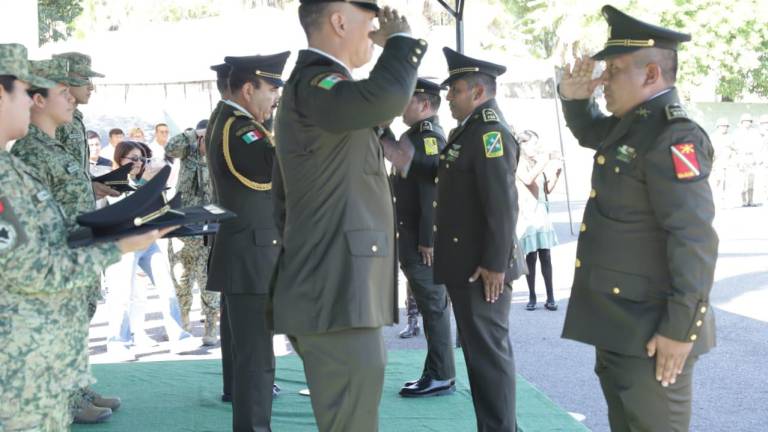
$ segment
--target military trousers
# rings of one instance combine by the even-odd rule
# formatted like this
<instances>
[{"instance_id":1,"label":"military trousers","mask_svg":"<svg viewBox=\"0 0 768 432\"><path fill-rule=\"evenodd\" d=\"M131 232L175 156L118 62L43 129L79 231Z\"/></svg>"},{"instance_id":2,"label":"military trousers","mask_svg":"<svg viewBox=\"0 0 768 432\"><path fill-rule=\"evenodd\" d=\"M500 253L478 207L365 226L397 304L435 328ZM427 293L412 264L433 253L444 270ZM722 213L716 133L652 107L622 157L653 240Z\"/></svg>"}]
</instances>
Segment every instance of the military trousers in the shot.
<instances>
[{"instance_id":1,"label":"military trousers","mask_svg":"<svg viewBox=\"0 0 768 432\"><path fill-rule=\"evenodd\" d=\"M482 282L479 280L473 283L455 284L446 284L450 295L467 369L477 422L477 432L516 432L516 380L512 345L509 335L509 316L511 297L511 284L507 286L494 304L485 301Z\"/></svg>"},{"instance_id":2,"label":"military trousers","mask_svg":"<svg viewBox=\"0 0 768 432\"><path fill-rule=\"evenodd\" d=\"M423 324L427 346L427 355L424 366L423 374L437 380L446 380L455 378L455 366L450 324L450 312L447 292L444 285L434 283L432 267L422 264L420 255L414 250L412 254L401 250L401 266L410 286L423 320Z\"/></svg>"},{"instance_id":3,"label":"military trousers","mask_svg":"<svg viewBox=\"0 0 768 432\"><path fill-rule=\"evenodd\" d=\"M693 367L698 357L689 356L684 366L682 374L677 377L676 382L665 388L655 378L656 359L629 356L596 348L595 372L599 379L608 407L609 420L611 432L653 432L657 431L680 432L688 431L691 413Z\"/></svg>"},{"instance_id":4,"label":"military trousers","mask_svg":"<svg viewBox=\"0 0 768 432\"><path fill-rule=\"evenodd\" d=\"M193 299L192 290L196 282L200 290L202 314L208 319L214 319L219 311L219 293L205 290L207 283L207 264L209 252L202 238L188 238L182 240L183 246L178 252L174 251L173 241L168 241L168 254L172 269L171 273L179 306L183 315L188 316L192 305ZM175 277L175 268L177 263L181 264L183 272L180 278Z\"/></svg>"},{"instance_id":5,"label":"military trousers","mask_svg":"<svg viewBox=\"0 0 768 432\"><path fill-rule=\"evenodd\" d=\"M232 386L233 432L263 432L270 431L272 396L275 372L275 360L273 351L272 332L267 324L266 312L269 299L267 294L226 294L228 320L231 333L232 365Z\"/></svg>"},{"instance_id":6,"label":"military trousers","mask_svg":"<svg viewBox=\"0 0 768 432\"><path fill-rule=\"evenodd\" d=\"M311 393L311 402L315 418L320 432L378 431L378 410L382 394L386 357L386 353L381 328L355 328L338 331L307 335L288 335L295 350L303 360L306 380Z\"/></svg>"},{"instance_id":7,"label":"military trousers","mask_svg":"<svg viewBox=\"0 0 768 432\"><path fill-rule=\"evenodd\" d=\"M232 393L232 383L233 379L232 372L232 355L231 334L229 322L229 316L227 308L226 298L222 292L220 299L220 337L222 368L222 373L223 383L222 394L231 397Z\"/></svg>"}]
</instances>

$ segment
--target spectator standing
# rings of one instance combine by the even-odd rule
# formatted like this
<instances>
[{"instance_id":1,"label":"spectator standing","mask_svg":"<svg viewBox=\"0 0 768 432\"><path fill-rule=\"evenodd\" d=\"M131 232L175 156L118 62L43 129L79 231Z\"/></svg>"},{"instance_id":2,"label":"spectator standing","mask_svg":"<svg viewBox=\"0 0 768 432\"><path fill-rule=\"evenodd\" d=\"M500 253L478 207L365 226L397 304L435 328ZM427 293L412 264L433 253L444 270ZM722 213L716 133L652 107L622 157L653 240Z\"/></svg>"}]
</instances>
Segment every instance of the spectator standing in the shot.
<instances>
[{"instance_id":1,"label":"spectator standing","mask_svg":"<svg viewBox=\"0 0 768 432\"><path fill-rule=\"evenodd\" d=\"M108 160L113 161L114 159L114 151L116 147L119 143L123 141L124 137L124 132L118 128L114 128L109 131L108 136L108 145L101 149L101 156ZM113 162L113 168L118 168Z\"/></svg>"},{"instance_id":2,"label":"spectator standing","mask_svg":"<svg viewBox=\"0 0 768 432\"><path fill-rule=\"evenodd\" d=\"M100 155L102 149L100 136L95 131L89 130L86 134L90 154L89 157L89 168L92 175L97 176L105 174L111 170L112 165L112 161Z\"/></svg>"},{"instance_id":3,"label":"spectator standing","mask_svg":"<svg viewBox=\"0 0 768 432\"><path fill-rule=\"evenodd\" d=\"M741 191L742 203L742 207L752 207L756 205L754 193L756 179L761 166L761 159L763 156L761 152L762 137L759 131L753 124L753 117L748 113L744 113L740 118L739 125L735 133L734 141L739 145L738 149L737 166L742 177L742 186Z\"/></svg>"}]
</instances>

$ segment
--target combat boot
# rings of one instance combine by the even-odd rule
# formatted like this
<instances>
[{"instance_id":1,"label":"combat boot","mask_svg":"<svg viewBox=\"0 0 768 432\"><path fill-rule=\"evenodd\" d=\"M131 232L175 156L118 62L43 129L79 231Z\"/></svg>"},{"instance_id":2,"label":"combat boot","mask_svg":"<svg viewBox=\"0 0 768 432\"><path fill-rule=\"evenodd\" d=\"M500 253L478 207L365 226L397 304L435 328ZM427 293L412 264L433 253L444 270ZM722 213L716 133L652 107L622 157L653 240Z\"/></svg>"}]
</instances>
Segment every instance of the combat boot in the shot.
<instances>
[{"instance_id":1,"label":"combat boot","mask_svg":"<svg viewBox=\"0 0 768 432\"><path fill-rule=\"evenodd\" d=\"M420 333L420 329L418 320L418 316L414 315L408 317L408 322L406 328L399 333L399 337L404 339L418 336Z\"/></svg>"},{"instance_id":2,"label":"combat boot","mask_svg":"<svg viewBox=\"0 0 768 432\"><path fill-rule=\"evenodd\" d=\"M217 341L217 334L216 323L218 320L216 314L212 314L211 316L207 316L205 320L204 327L204 334L202 338L202 342L203 346L212 346L216 345Z\"/></svg>"},{"instance_id":3,"label":"combat boot","mask_svg":"<svg viewBox=\"0 0 768 432\"><path fill-rule=\"evenodd\" d=\"M104 408L110 408L114 413L121 405L121 400L119 397L115 397L103 396L95 391L89 387L85 387L82 391L83 391L85 398L91 402L94 406Z\"/></svg>"},{"instance_id":4,"label":"combat boot","mask_svg":"<svg viewBox=\"0 0 768 432\"><path fill-rule=\"evenodd\" d=\"M105 422L107 420L112 416L112 410L108 408L97 407L90 402L83 400L76 412L75 411L73 422L77 424L92 424Z\"/></svg>"}]
</instances>

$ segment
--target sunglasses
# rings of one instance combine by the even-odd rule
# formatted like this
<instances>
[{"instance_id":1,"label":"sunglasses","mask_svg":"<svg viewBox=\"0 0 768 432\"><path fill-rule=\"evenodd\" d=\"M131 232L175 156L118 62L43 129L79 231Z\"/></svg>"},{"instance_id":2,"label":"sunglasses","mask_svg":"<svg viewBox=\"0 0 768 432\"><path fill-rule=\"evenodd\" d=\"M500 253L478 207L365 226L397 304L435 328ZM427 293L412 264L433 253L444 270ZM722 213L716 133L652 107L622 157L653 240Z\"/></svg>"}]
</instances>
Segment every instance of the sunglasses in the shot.
<instances>
[{"instance_id":1,"label":"sunglasses","mask_svg":"<svg viewBox=\"0 0 768 432\"><path fill-rule=\"evenodd\" d=\"M144 157L134 156L132 157L124 157L121 159L131 161L135 163L136 162L146 162L148 159Z\"/></svg>"}]
</instances>

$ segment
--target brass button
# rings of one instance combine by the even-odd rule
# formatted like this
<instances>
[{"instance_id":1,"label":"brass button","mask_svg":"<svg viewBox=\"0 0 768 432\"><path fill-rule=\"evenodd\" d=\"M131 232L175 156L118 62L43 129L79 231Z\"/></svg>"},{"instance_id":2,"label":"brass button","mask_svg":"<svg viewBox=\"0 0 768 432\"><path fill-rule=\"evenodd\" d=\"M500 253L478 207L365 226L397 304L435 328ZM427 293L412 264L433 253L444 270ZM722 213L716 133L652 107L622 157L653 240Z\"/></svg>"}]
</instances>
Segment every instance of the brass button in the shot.
<instances>
[{"instance_id":1,"label":"brass button","mask_svg":"<svg viewBox=\"0 0 768 432\"><path fill-rule=\"evenodd\" d=\"M706 313L707 309L707 307L706 306L702 306L700 310L702 314Z\"/></svg>"},{"instance_id":2,"label":"brass button","mask_svg":"<svg viewBox=\"0 0 768 432\"><path fill-rule=\"evenodd\" d=\"M399 232L397 232L396 235L396 239L399 239Z\"/></svg>"},{"instance_id":3,"label":"brass button","mask_svg":"<svg viewBox=\"0 0 768 432\"><path fill-rule=\"evenodd\" d=\"M692 341L696 341L697 340L697 336L698 335L694 334L690 336L690 340Z\"/></svg>"},{"instance_id":4,"label":"brass button","mask_svg":"<svg viewBox=\"0 0 768 432\"><path fill-rule=\"evenodd\" d=\"M273 245L277 245L278 244L278 240L274 240L272 241Z\"/></svg>"},{"instance_id":5,"label":"brass button","mask_svg":"<svg viewBox=\"0 0 768 432\"><path fill-rule=\"evenodd\" d=\"M375 253L379 250L378 249L377 245L372 245L371 250L373 250L371 251Z\"/></svg>"},{"instance_id":6,"label":"brass button","mask_svg":"<svg viewBox=\"0 0 768 432\"><path fill-rule=\"evenodd\" d=\"M436 184L440 183L439 182L439 178L435 177L434 182Z\"/></svg>"},{"instance_id":7,"label":"brass button","mask_svg":"<svg viewBox=\"0 0 768 432\"><path fill-rule=\"evenodd\" d=\"M597 195L597 193L595 189L592 189L590 192L590 198L595 198Z\"/></svg>"},{"instance_id":8,"label":"brass button","mask_svg":"<svg viewBox=\"0 0 768 432\"><path fill-rule=\"evenodd\" d=\"M425 40L421 39L420 38L419 43L420 45L425 46L427 45L427 42Z\"/></svg>"},{"instance_id":9,"label":"brass button","mask_svg":"<svg viewBox=\"0 0 768 432\"><path fill-rule=\"evenodd\" d=\"M619 287L615 287L612 289L612 293L615 295L619 295L621 292L621 291Z\"/></svg>"},{"instance_id":10,"label":"brass button","mask_svg":"<svg viewBox=\"0 0 768 432\"><path fill-rule=\"evenodd\" d=\"M397 201L396 197L393 197L393 203L396 203Z\"/></svg>"},{"instance_id":11,"label":"brass button","mask_svg":"<svg viewBox=\"0 0 768 432\"><path fill-rule=\"evenodd\" d=\"M586 224L582 223L580 229L581 232L585 232L587 229L587 228Z\"/></svg>"},{"instance_id":12,"label":"brass button","mask_svg":"<svg viewBox=\"0 0 768 432\"><path fill-rule=\"evenodd\" d=\"M614 169L614 171L616 174L620 173L620 169L617 165Z\"/></svg>"},{"instance_id":13,"label":"brass button","mask_svg":"<svg viewBox=\"0 0 768 432\"><path fill-rule=\"evenodd\" d=\"M399 225L403 226L404 224L404 222L403 221L399 221Z\"/></svg>"},{"instance_id":14,"label":"brass button","mask_svg":"<svg viewBox=\"0 0 768 432\"><path fill-rule=\"evenodd\" d=\"M437 201L433 201L433 208L437 208L438 204L437 205Z\"/></svg>"},{"instance_id":15,"label":"brass button","mask_svg":"<svg viewBox=\"0 0 768 432\"><path fill-rule=\"evenodd\" d=\"M436 232L437 232L438 228L437 225L433 225L433 231Z\"/></svg>"},{"instance_id":16,"label":"brass button","mask_svg":"<svg viewBox=\"0 0 768 432\"><path fill-rule=\"evenodd\" d=\"M580 268L581 266L581 261L577 258L575 262L575 266L576 268Z\"/></svg>"},{"instance_id":17,"label":"brass button","mask_svg":"<svg viewBox=\"0 0 768 432\"><path fill-rule=\"evenodd\" d=\"M698 327L701 327L703 325L703 321L702 320L698 320L696 323L697 328Z\"/></svg>"},{"instance_id":18,"label":"brass button","mask_svg":"<svg viewBox=\"0 0 768 432\"><path fill-rule=\"evenodd\" d=\"M446 163L445 166L446 169L450 168L450 164L448 163Z\"/></svg>"},{"instance_id":19,"label":"brass button","mask_svg":"<svg viewBox=\"0 0 768 432\"><path fill-rule=\"evenodd\" d=\"M605 163L605 157L603 155L599 155L597 158L597 164L600 165L604 165Z\"/></svg>"},{"instance_id":20,"label":"brass button","mask_svg":"<svg viewBox=\"0 0 768 432\"><path fill-rule=\"evenodd\" d=\"M422 54L423 51L419 48L415 48L414 51L414 53L418 55Z\"/></svg>"},{"instance_id":21,"label":"brass button","mask_svg":"<svg viewBox=\"0 0 768 432\"><path fill-rule=\"evenodd\" d=\"M459 239L455 237L454 236L453 241L454 243L458 243L459 241Z\"/></svg>"},{"instance_id":22,"label":"brass button","mask_svg":"<svg viewBox=\"0 0 768 432\"><path fill-rule=\"evenodd\" d=\"M411 60L413 63L417 63L418 61L418 57L414 56L413 57L412 55Z\"/></svg>"}]
</instances>

